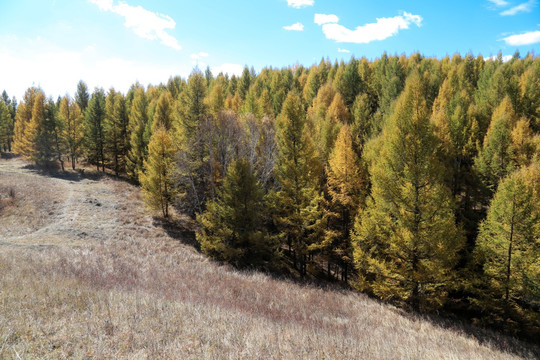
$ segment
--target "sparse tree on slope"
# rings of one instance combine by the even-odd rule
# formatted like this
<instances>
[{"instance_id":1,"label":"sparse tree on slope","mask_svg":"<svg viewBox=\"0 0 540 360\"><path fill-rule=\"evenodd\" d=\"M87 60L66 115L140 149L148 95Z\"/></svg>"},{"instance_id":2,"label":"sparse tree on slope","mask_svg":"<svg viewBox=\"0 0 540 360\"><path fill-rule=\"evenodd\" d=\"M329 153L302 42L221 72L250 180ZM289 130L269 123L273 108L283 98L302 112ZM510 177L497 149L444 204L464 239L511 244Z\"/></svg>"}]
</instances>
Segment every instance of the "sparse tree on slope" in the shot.
<instances>
[{"instance_id":1,"label":"sparse tree on slope","mask_svg":"<svg viewBox=\"0 0 540 360\"><path fill-rule=\"evenodd\" d=\"M128 122L125 105L125 100L122 94L111 89L106 99L105 116L103 127L105 138L104 149L106 157L112 168L117 176L125 171L126 156L129 144L128 139L127 128Z\"/></svg>"},{"instance_id":2,"label":"sparse tree on slope","mask_svg":"<svg viewBox=\"0 0 540 360\"><path fill-rule=\"evenodd\" d=\"M37 94L41 92L41 90L36 88L28 88L26 91L22 100L17 109L17 113L15 118L13 148L14 152L27 158L31 158L34 141L34 135L33 130L30 129L30 125L34 104Z\"/></svg>"},{"instance_id":3,"label":"sparse tree on slope","mask_svg":"<svg viewBox=\"0 0 540 360\"><path fill-rule=\"evenodd\" d=\"M67 149L67 153L71 161L73 170L75 168L75 164L78 158L81 154L81 149L84 136L84 129L83 116L78 105L67 96L62 99L60 104L59 115L60 118L64 124L64 130L62 136L65 142Z\"/></svg>"},{"instance_id":4,"label":"sparse tree on slope","mask_svg":"<svg viewBox=\"0 0 540 360\"><path fill-rule=\"evenodd\" d=\"M146 204L150 209L160 211L165 218L169 218L169 207L174 201L176 194L175 181L176 177L175 150L172 137L164 126L159 126L153 133L150 139L148 159L144 161L143 170L140 174L139 180L141 184L144 198Z\"/></svg>"}]
</instances>

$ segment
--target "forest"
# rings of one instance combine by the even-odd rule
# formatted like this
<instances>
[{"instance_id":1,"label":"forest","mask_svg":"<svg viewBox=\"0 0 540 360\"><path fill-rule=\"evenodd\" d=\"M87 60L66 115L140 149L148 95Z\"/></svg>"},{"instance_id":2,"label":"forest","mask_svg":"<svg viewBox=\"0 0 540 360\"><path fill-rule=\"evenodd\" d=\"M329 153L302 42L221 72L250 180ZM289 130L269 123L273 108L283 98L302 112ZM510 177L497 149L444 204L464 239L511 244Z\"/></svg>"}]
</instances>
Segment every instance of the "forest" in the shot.
<instances>
[{"instance_id":1,"label":"forest","mask_svg":"<svg viewBox=\"0 0 540 360\"><path fill-rule=\"evenodd\" d=\"M125 94L112 88L89 90L84 80L78 83L73 97L49 98L41 88L30 87L19 101L4 91L0 100L0 148L3 153L15 153L45 169L68 170L87 165L139 184L147 207L164 220L183 212L196 219L199 228L195 237L203 254L236 267L282 273L293 272L300 278L313 277L341 282L374 297L421 312L445 311L472 319L477 323L538 340L540 325L540 61L533 53L523 57L517 52L511 60L458 54L440 59L416 55L384 55L374 60L352 58L345 63L324 59L310 67L264 68L258 73L246 66L241 76L230 76L196 68L187 79L176 76L157 86L134 83Z\"/></svg>"}]
</instances>

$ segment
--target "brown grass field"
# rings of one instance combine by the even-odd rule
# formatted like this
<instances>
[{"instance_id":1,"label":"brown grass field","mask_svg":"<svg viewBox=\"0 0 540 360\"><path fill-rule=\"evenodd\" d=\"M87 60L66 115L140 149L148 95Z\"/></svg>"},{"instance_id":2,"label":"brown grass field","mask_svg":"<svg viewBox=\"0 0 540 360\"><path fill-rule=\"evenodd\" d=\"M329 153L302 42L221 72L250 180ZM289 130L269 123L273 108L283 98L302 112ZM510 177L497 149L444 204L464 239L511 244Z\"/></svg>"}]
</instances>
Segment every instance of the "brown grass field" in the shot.
<instances>
[{"instance_id":1,"label":"brown grass field","mask_svg":"<svg viewBox=\"0 0 540 360\"><path fill-rule=\"evenodd\" d=\"M241 272L208 260L191 246L189 234L162 228L145 210L137 188L109 177L82 176L75 172L52 176L32 170L21 159L0 159L0 359L350 359L532 359L540 357L540 348L502 335L454 323L448 320L433 321L376 301L356 292L326 286L304 285L254 272ZM177 217L177 223L189 224L189 220Z\"/></svg>"}]
</instances>

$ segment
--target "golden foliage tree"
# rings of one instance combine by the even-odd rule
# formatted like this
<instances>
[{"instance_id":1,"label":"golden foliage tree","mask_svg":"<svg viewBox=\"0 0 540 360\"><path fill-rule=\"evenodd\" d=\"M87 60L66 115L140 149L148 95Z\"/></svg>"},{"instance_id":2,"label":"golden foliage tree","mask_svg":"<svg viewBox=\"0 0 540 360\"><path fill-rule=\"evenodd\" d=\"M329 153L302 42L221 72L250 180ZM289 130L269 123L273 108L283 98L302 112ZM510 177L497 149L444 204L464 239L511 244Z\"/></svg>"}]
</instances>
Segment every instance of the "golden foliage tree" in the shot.
<instances>
[{"instance_id":1,"label":"golden foliage tree","mask_svg":"<svg viewBox=\"0 0 540 360\"><path fill-rule=\"evenodd\" d=\"M482 287L485 291L479 294L479 303L483 308L491 311L491 320L495 321L514 316L534 304L538 307L540 296L540 223L540 195L538 191L540 187L540 165L536 163L527 168L523 168L509 175L501 181L489 207L487 217L481 224L475 254L483 269ZM536 322L540 319L537 315Z\"/></svg>"},{"instance_id":2,"label":"golden foliage tree","mask_svg":"<svg viewBox=\"0 0 540 360\"><path fill-rule=\"evenodd\" d=\"M457 254L462 245L462 238L455 224L452 199L443 181L443 170L436 156L438 143L429 120L429 112L425 99L425 86L419 75L413 75L399 99L394 113L383 132L382 146L371 168L372 191L365 210L358 213L353 238L355 242L354 261L360 273L360 287L373 292L384 299L402 299L417 309L441 305L453 277L452 270L458 259Z\"/></svg>"},{"instance_id":3,"label":"golden foliage tree","mask_svg":"<svg viewBox=\"0 0 540 360\"><path fill-rule=\"evenodd\" d=\"M72 169L75 169L75 165L78 158L81 154L84 132L83 115L78 105L68 95L62 98L60 105L59 112L60 118L64 124L62 137L66 145L67 154L71 161Z\"/></svg>"},{"instance_id":4,"label":"golden foliage tree","mask_svg":"<svg viewBox=\"0 0 540 360\"><path fill-rule=\"evenodd\" d=\"M151 210L159 210L165 218L169 218L169 207L174 200L177 192L175 185L176 177L175 149L172 138L165 127L161 126L156 129L150 138L149 147L148 159L144 161L143 167L144 171L140 173L139 178L143 193L143 197L146 204Z\"/></svg>"},{"instance_id":5,"label":"golden foliage tree","mask_svg":"<svg viewBox=\"0 0 540 360\"><path fill-rule=\"evenodd\" d=\"M366 189L366 183L359 159L353 149L352 136L348 125L341 128L327 166L327 182L326 187L327 199L324 206L327 219L327 223L324 236L318 247L327 258L328 266L327 271L330 276L330 263L337 264L341 269L341 277L343 281L347 281L349 271L352 264L353 250L350 238L350 232L358 209L362 207Z\"/></svg>"},{"instance_id":6,"label":"golden foliage tree","mask_svg":"<svg viewBox=\"0 0 540 360\"><path fill-rule=\"evenodd\" d=\"M314 147L306 127L304 110L299 96L290 92L283 105L281 113L277 121L276 141L279 153L276 166L276 176L279 188L273 195L273 204L275 211L274 219L279 231L279 236L284 243L288 245L296 265L296 260L300 260L300 274L305 275L307 271L307 262L310 246L315 243L321 234L322 226L321 196L319 186L321 167Z\"/></svg>"}]
</instances>

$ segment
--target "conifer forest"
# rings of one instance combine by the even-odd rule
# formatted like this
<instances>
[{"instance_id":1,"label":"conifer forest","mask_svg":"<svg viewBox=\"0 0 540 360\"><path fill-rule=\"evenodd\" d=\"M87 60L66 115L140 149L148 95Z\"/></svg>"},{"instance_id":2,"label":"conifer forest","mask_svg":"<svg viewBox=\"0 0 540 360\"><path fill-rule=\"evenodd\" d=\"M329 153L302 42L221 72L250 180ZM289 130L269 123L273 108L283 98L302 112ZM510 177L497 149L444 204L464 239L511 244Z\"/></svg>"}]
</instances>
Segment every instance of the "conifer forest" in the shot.
<instances>
[{"instance_id":1,"label":"conifer forest","mask_svg":"<svg viewBox=\"0 0 540 360\"><path fill-rule=\"evenodd\" d=\"M176 76L158 85L133 84L125 94L115 89L89 88L83 80L56 100L37 87L29 87L20 100L3 91L0 101L0 145L2 153L20 156L44 171L62 172L91 171L108 174L139 186L148 212L165 223L183 213L196 221L196 243L201 252L213 260L240 269L259 271L314 282L333 282L414 312L451 314L482 326L534 340L540 339L540 57L516 53L510 60L458 54L435 59L418 54L400 56L385 54L376 59L356 58L339 62L325 59L311 66L296 65L280 69L269 67L257 72L246 65L240 77L195 68L187 78Z\"/></svg>"}]
</instances>

